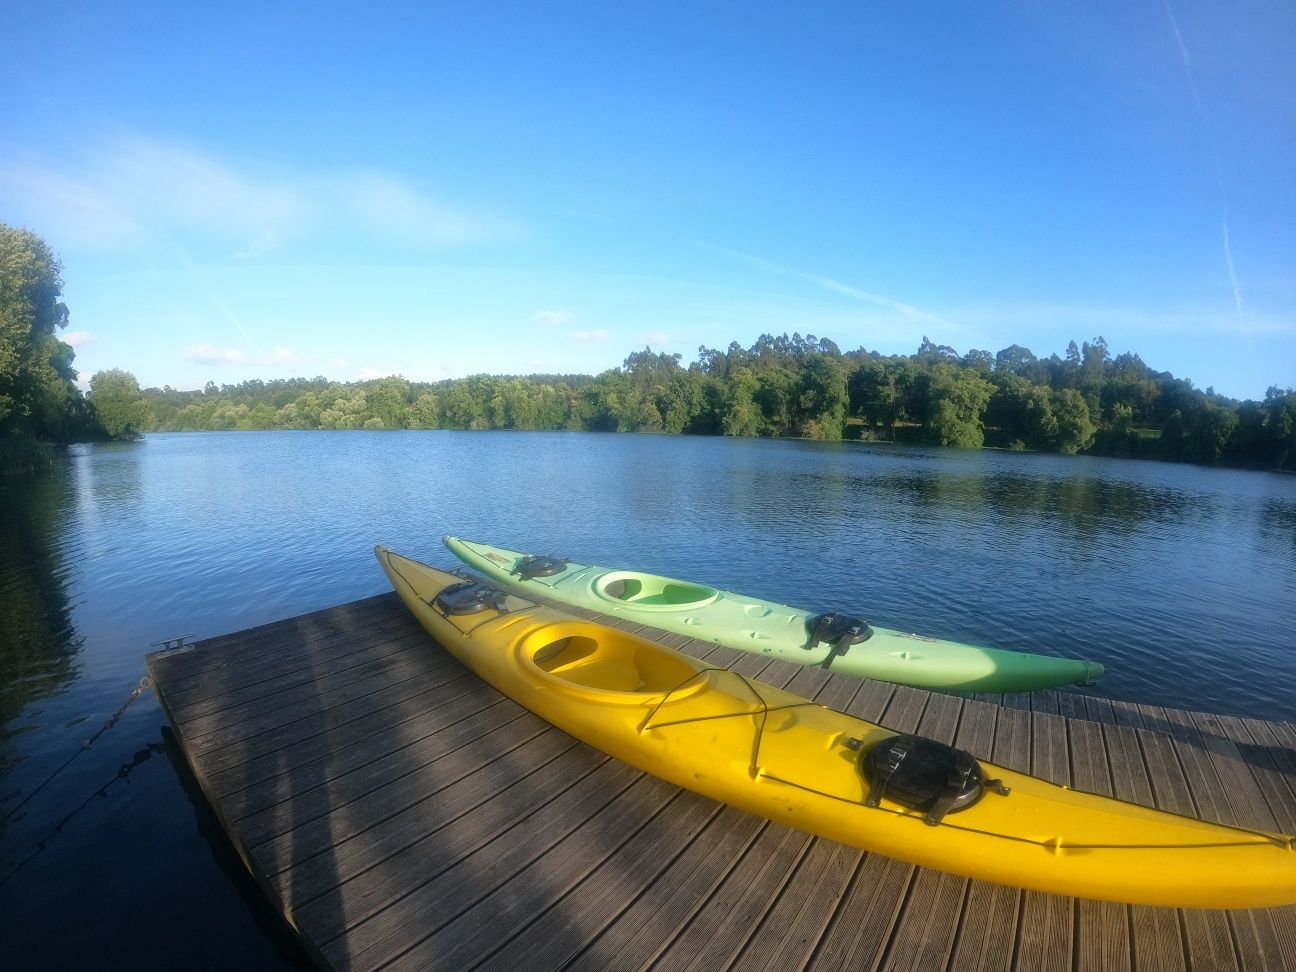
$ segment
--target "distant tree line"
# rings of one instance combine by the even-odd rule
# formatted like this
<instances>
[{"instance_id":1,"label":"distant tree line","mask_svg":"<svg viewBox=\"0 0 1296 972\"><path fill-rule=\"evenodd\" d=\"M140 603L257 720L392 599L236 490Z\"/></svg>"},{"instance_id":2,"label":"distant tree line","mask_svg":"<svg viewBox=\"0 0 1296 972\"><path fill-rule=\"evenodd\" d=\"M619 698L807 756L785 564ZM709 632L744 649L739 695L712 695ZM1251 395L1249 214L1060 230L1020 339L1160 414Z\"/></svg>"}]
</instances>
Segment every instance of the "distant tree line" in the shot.
<instances>
[{"instance_id":1,"label":"distant tree line","mask_svg":"<svg viewBox=\"0 0 1296 972\"><path fill-rule=\"evenodd\" d=\"M86 396L77 388L73 348L56 336L68 321L59 261L36 234L0 224L0 475L47 466L59 444L94 438L129 438L143 431L290 429L475 429L578 430L903 441L972 448L988 445L1017 449L1165 459L1296 470L1296 391L1272 387L1263 401L1234 401L1149 367L1135 354L1112 356L1102 337L1041 359L1023 346L961 354L925 339L913 355L883 355L865 348L843 353L829 338L762 335L749 349L733 342L724 350L701 347L694 362L646 348L630 354L619 368L590 375L474 376L431 383L411 382L397 376L350 384L324 379L253 380L194 390L140 388L133 374L116 368L93 375Z\"/></svg>"},{"instance_id":2,"label":"distant tree line","mask_svg":"<svg viewBox=\"0 0 1296 972\"><path fill-rule=\"evenodd\" d=\"M203 390L145 389L146 430L356 429L472 429L575 430L903 441L969 448L984 446L1239 465L1275 469L1296 469L1296 391L1271 388L1263 401L1234 401L1147 366L1135 353L1112 356L1102 337L1042 359L1018 344L994 353L975 349L964 354L925 339L913 355L885 355L863 349L843 353L829 338L763 335L749 349L732 342L726 350L701 347L696 361L684 366L680 355L636 350L620 366L597 375L472 376L426 384L394 377L344 384L320 377L206 386Z\"/></svg>"}]
</instances>

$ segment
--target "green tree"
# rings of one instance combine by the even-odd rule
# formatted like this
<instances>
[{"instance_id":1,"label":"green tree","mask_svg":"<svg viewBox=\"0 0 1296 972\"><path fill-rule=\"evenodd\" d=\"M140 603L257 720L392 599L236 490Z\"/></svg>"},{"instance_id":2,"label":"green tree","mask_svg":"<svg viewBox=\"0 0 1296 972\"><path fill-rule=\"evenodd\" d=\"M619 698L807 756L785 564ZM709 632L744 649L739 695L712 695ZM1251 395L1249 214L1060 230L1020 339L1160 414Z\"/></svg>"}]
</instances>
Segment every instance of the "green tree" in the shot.
<instances>
[{"instance_id":1,"label":"green tree","mask_svg":"<svg viewBox=\"0 0 1296 972\"><path fill-rule=\"evenodd\" d=\"M846 370L839 356L813 352L803 358L797 400L796 426L798 434L804 437L819 438L834 441L841 440L849 404Z\"/></svg>"},{"instance_id":2,"label":"green tree","mask_svg":"<svg viewBox=\"0 0 1296 972\"><path fill-rule=\"evenodd\" d=\"M984 443L983 415L995 387L974 372L965 372L946 364L936 366L930 383L931 403L925 428L925 438L934 444L963 448L980 448Z\"/></svg>"},{"instance_id":3,"label":"green tree","mask_svg":"<svg viewBox=\"0 0 1296 972\"><path fill-rule=\"evenodd\" d=\"M995 391L986 409L985 422L999 429L1001 441L1015 448L1042 450L1053 448L1058 432L1058 425L1054 410L1054 395L1048 386L1036 385L1012 372L1000 371L991 376Z\"/></svg>"},{"instance_id":4,"label":"green tree","mask_svg":"<svg viewBox=\"0 0 1296 972\"><path fill-rule=\"evenodd\" d=\"M96 372L90 382L90 401L95 417L105 432L114 439L132 438L138 435L149 418L148 405L144 399L135 376L129 372L119 369Z\"/></svg>"},{"instance_id":5,"label":"green tree","mask_svg":"<svg viewBox=\"0 0 1296 972\"><path fill-rule=\"evenodd\" d=\"M367 388L368 403L373 416L381 421L383 429L399 429L405 424L405 402L409 389L409 384L403 377L393 375L376 381Z\"/></svg>"},{"instance_id":6,"label":"green tree","mask_svg":"<svg viewBox=\"0 0 1296 972\"><path fill-rule=\"evenodd\" d=\"M406 410L406 417L409 427L413 429L434 429L440 427L440 403L438 398L434 393L424 392L417 397Z\"/></svg>"},{"instance_id":7,"label":"green tree","mask_svg":"<svg viewBox=\"0 0 1296 972\"><path fill-rule=\"evenodd\" d=\"M1061 389L1055 396L1053 410L1056 421L1056 430L1055 449L1064 454L1073 454L1089 447L1093 443L1097 427L1090 420L1089 408L1084 396L1074 389Z\"/></svg>"},{"instance_id":8,"label":"green tree","mask_svg":"<svg viewBox=\"0 0 1296 972\"><path fill-rule=\"evenodd\" d=\"M891 360L867 359L849 376L848 387L851 413L862 418L870 430L879 428L884 430L888 439L895 440L895 424L902 416L902 392L907 366Z\"/></svg>"},{"instance_id":9,"label":"green tree","mask_svg":"<svg viewBox=\"0 0 1296 972\"><path fill-rule=\"evenodd\" d=\"M759 386L756 376L748 369L744 368L738 371L727 384L728 393L722 420L722 428L725 435L741 437L753 437L760 434L762 425L761 413L753 397Z\"/></svg>"},{"instance_id":10,"label":"green tree","mask_svg":"<svg viewBox=\"0 0 1296 972\"><path fill-rule=\"evenodd\" d=\"M63 287L61 263L41 238L27 229L15 229L0 222L0 432L19 430L42 439L60 431L78 394L71 385L76 373L71 367L72 349L55 337L57 329L67 326L68 309L60 299Z\"/></svg>"}]
</instances>

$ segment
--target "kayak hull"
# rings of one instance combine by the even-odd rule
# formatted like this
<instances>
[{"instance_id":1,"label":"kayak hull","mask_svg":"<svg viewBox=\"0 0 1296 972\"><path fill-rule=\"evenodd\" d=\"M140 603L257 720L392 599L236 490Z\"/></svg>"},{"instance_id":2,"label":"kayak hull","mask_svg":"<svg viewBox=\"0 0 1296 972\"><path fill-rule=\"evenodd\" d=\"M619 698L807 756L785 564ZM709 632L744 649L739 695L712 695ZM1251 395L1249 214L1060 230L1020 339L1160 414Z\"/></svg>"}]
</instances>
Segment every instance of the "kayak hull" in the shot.
<instances>
[{"instance_id":1,"label":"kayak hull","mask_svg":"<svg viewBox=\"0 0 1296 972\"><path fill-rule=\"evenodd\" d=\"M872 636L837 653L824 643L807 647L813 614L787 606L657 575L568 562L561 573L524 580L515 570L527 554L447 536L442 541L463 563L482 575L571 605L652 625L701 640L801 664L873 679L938 690L965 692L1024 692L1070 684L1090 684L1102 674L1103 666L1092 662L960 644L872 625Z\"/></svg>"},{"instance_id":2,"label":"kayak hull","mask_svg":"<svg viewBox=\"0 0 1296 972\"><path fill-rule=\"evenodd\" d=\"M1249 908L1296 902L1296 855L1290 838L1212 824L1070 789L982 762L986 775L1001 780L1008 793L988 792L972 805L930 826L922 814L883 797L876 808L864 805L867 787L857 763L873 746L895 733L634 636L507 594L496 609L466 616L444 615L429 602L461 579L378 547L375 553L402 600L439 643L495 688L571 735L617 758L690 790L785 824L860 848L965 876L1059 894L1172 907Z\"/></svg>"}]
</instances>

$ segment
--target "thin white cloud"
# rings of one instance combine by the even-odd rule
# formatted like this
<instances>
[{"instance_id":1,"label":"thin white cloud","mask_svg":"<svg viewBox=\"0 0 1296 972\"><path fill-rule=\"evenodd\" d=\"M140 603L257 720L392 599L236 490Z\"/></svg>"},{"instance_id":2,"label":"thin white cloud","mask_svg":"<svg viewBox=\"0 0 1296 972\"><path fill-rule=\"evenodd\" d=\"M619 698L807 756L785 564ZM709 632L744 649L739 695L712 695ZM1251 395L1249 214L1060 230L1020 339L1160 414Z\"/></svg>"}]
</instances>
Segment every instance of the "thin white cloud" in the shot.
<instances>
[{"instance_id":1,"label":"thin white cloud","mask_svg":"<svg viewBox=\"0 0 1296 972\"><path fill-rule=\"evenodd\" d=\"M328 191L334 192L360 223L382 235L402 241L434 246L469 244L507 237L515 234L515 229L504 221L467 212L431 198L398 179L381 173L355 173L329 182Z\"/></svg>"},{"instance_id":2,"label":"thin white cloud","mask_svg":"<svg viewBox=\"0 0 1296 972\"><path fill-rule=\"evenodd\" d=\"M209 344L201 344L185 348L181 353L181 357L196 364L205 365L237 365L245 363L247 359L246 353L239 349L221 349Z\"/></svg>"},{"instance_id":3,"label":"thin white cloud","mask_svg":"<svg viewBox=\"0 0 1296 972\"><path fill-rule=\"evenodd\" d=\"M1236 311L1237 323L1241 329L1246 330L1247 325L1243 312L1243 300L1235 268L1230 240L1228 214L1227 208L1225 208L1222 217L1223 251ZM1220 191L1223 192L1222 182Z\"/></svg>"},{"instance_id":4,"label":"thin white cloud","mask_svg":"<svg viewBox=\"0 0 1296 972\"><path fill-rule=\"evenodd\" d=\"M795 278L813 283L829 291L857 300L898 312L903 316L914 321L951 327L958 326L938 316L906 303L843 283L829 277L796 270L753 255L699 241L698 246L737 259L750 266L768 273Z\"/></svg>"},{"instance_id":5,"label":"thin white cloud","mask_svg":"<svg viewBox=\"0 0 1296 972\"><path fill-rule=\"evenodd\" d=\"M298 352L282 346L276 346L270 353L251 355L239 348L223 348L204 343L185 348L180 355L183 359L199 365L216 366L252 366L291 367L306 364L314 360L313 355Z\"/></svg>"},{"instance_id":6,"label":"thin white cloud","mask_svg":"<svg viewBox=\"0 0 1296 972\"><path fill-rule=\"evenodd\" d=\"M669 335L665 332L658 331L645 334L642 339L645 346L659 348L668 343L669 339Z\"/></svg>"},{"instance_id":7,"label":"thin white cloud","mask_svg":"<svg viewBox=\"0 0 1296 972\"><path fill-rule=\"evenodd\" d=\"M569 322L574 319L574 314L570 311L563 309L545 309L538 311L533 315L534 319L546 324L557 325L561 325Z\"/></svg>"},{"instance_id":8,"label":"thin white cloud","mask_svg":"<svg viewBox=\"0 0 1296 972\"><path fill-rule=\"evenodd\" d=\"M988 307L968 307L948 311L949 315L970 325L982 325L1006 333L1026 333L1045 328L1059 328L1074 336L1104 334L1110 341L1117 333L1129 337L1140 335L1214 335L1236 333L1237 323L1233 310L1216 306L1186 305L1181 307L1153 308L1122 306L1047 304L998 304ZM1259 336L1296 336L1296 315L1254 314L1248 318L1247 332Z\"/></svg>"},{"instance_id":9,"label":"thin white cloud","mask_svg":"<svg viewBox=\"0 0 1296 972\"><path fill-rule=\"evenodd\" d=\"M518 228L509 221L441 201L397 175L380 172L283 171L228 160L187 147L132 134L93 146L83 163L32 158L0 166L0 204L10 220L40 226L46 234L62 242L109 251L179 241L225 246L232 257L249 260L314 236L362 233L395 243L437 247L465 245L516 236Z\"/></svg>"},{"instance_id":10,"label":"thin white cloud","mask_svg":"<svg viewBox=\"0 0 1296 972\"><path fill-rule=\"evenodd\" d=\"M74 348L80 347L91 342L93 338L92 332L81 330L66 333L60 338L63 342Z\"/></svg>"},{"instance_id":11,"label":"thin white cloud","mask_svg":"<svg viewBox=\"0 0 1296 972\"><path fill-rule=\"evenodd\" d=\"M275 346L271 352L264 359L264 363L274 365L293 365L302 364L312 360L310 356L292 350L282 346Z\"/></svg>"},{"instance_id":12,"label":"thin white cloud","mask_svg":"<svg viewBox=\"0 0 1296 972\"><path fill-rule=\"evenodd\" d=\"M604 341L609 337L609 331L605 329L586 330L571 332L570 337L578 343L592 343Z\"/></svg>"},{"instance_id":13,"label":"thin white cloud","mask_svg":"<svg viewBox=\"0 0 1296 972\"><path fill-rule=\"evenodd\" d=\"M1234 261L1229 228L1229 204L1218 145L1211 138L1211 148L1220 200L1223 256L1230 285L1236 317L1237 329L1249 334L1253 330L1243 313L1243 299ZM1170 0L1164 0L1164 7L1182 64L1186 82L1197 111L1199 122L1209 132L1209 126L1204 103L1197 85L1191 56L1181 31Z\"/></svg>"},{"instance_id":14,"label":"thin white cloud","mask_svg":"<svg viewBox=\"0 0 1296 972\"><path fill-rule=\"evenodd\" d=\"M1184 69L1188 85L1193 99L1199 110L1202 109L1202 101L1194 77L1191 58L1181 32L1171 4L1169 0L1164 0L1164 6Z\"/></svg>"}]
</instances>

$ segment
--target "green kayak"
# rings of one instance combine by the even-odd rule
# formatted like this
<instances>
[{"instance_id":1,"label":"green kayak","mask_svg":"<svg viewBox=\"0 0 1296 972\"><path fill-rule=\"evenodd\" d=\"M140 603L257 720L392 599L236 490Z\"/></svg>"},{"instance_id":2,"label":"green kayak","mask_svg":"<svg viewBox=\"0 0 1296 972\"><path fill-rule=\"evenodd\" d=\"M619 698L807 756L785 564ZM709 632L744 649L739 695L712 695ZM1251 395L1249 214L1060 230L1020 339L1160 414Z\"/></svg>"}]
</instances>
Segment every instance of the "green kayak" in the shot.
<instances>
[{"instance_id":1,"label":"green kayak","mask_svg":"<svg viewBox=\"0 0 1296 972\"><path fill-rule=\"evenodd\" d=\"M1069 684L1092 684L1103 672L1102 664L960 644L870 625L862 619L831 613L817 614L688 582L630 570L614 570L543 556L536 556L447 536L443 543L470 568L484 576L571 605L635 621L729 647L858 676L926 688L962 692L1022 692Z\"/></svg>"}]
</instances>

